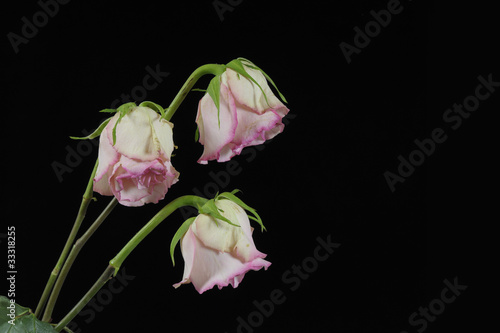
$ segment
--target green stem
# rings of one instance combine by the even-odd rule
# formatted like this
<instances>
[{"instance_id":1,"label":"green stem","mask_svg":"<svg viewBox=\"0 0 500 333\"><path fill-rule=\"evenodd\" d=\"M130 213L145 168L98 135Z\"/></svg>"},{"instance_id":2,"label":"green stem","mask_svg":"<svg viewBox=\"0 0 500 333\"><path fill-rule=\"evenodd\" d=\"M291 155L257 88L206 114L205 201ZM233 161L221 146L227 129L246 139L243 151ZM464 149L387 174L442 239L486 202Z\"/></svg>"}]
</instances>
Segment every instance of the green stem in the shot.
<instances>
[{"instance_id":1,"label":"green stem","mask_svg":"<svg viewBox=\"0 0 500 333\"><path fill-rule=\"evenodd\" d=\"M171 103L166 112L164 117L166 120L170 120L182 102L198 80L198 79L207 74L218 75L222 74L226 69L226 65L214 64L207 64L197 68L188 78L174 99Z\"/></svg>"},{"instance_id":2,"label":"green stem","mask_svg":"<svg viewBox=\"0 0 500 333\"><path fill-rule=\"evenodd\" d=\"M93 196L93 179L97 170L98 160L96 161L88 183L75 221L72 229L61 254L51 274L35 311L35 316L39 317L52 290L52 288L59 274L61 268L64 263L78 232L87 210Z\"/></svg>"},{"instance_id":3,"label":"green stem","mask_svg":"<svg viewBox=\"0 0 500 333\"><path fill-rule=\"evenodd\" d=\"M53 310L58 298L59 294L67 276L67 275L80 251L89 239L104 221L111 212L116 205L117 205L118 201L114 196L113 198L97 219L95 221L84 234L76 241L63 266L59 276L55 284L51 294L42 320L45 321L49 321L51 318Z\"/></svg>"},{"instance_id":4,"label":"green stem","mask_svg":"<svg viewBox=\"0 0 500 333\"><path fill-rule=\"evenodd\" d=\"M165 219L173 212L177 209L184 206L192 206L197 208L203 206L207 201L207 199L192 195L187 195L178 198L172 201L163 208L134 236L110 262L111 266L115 267L115 276L123 262L142 240L148 235Z\"/></svg>"},{"instance_id":5,"label":"green stem","mask_svg":"<svg viewBox=\"0 0 500 333\"><path fill-rule=\"evenodd\" d=\"M112 277L116 275L123 262L128 256L146 236L150 233L164 220L173 212L180 207L187 206L199 207L204 205L207 201L207 199L192 195L187 195L178 198L169 203L162 209L135 235L115 257L111 260L109 265L100 277L91 288L67 315L59 322L55 328L58 333L75 317L96 294Z\"/></svg>"},{"instance_id":6,"label":"green stem","mask_svg":"<svg viewBox=\"0 0 500 333\"><path fill-rule=\"evenodd\" d=\"M91 288L84 296L66 316L59 322L55 328L55 331L59 332L76 316L95 295L111 278L115 272L115 268L113 266L109 265L100 277Z\"/></svg>"}]
</instances>

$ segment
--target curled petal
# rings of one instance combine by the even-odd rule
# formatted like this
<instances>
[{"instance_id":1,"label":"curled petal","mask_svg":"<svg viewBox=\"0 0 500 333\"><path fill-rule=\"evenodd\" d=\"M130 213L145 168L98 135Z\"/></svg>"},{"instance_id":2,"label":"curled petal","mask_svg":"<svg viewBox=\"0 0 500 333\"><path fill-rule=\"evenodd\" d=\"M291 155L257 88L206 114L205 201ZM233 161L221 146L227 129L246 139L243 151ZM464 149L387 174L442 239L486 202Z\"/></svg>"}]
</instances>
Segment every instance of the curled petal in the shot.
<instances>
[{"instance_id":1,"label":"curled petal","mask_svg":"<svg viewBox=\"0 0 500 333\"><path fill-rule=\"evenodd\" d=\"M108 182L109 175L112 170L114 164L119 160L120 156L112 147L105 133L100 136L100 142L98 154L98 159L99 161L98 166L94 180L94 190L102 195L112 195L112 192Z\"/></svg>"},{"instance_id":2,"label":"curled petal","mask_svg":"<svg viewBox=\"0 0 500 333\"><path fill-rule=\"evenodd\" d=\"M200 294L216 286L220 289L231 284L235 289L243 279L245 273L251 270L259 270L263 267L266 269L272 264L262 258L258 258L249 262L243 262L229 253L217 251L213 249L205 247L190 229L186 234L181 242L181 246L185 262L185 267L183 279L179 283L173 284L176 288L183 284L191 282Z\"/></svg>"},{"instance_id":3,"label":"curled petal","mask_svg":"<svg viewBox=\"0 0 500 333\"><path fill-rule=\"evenodd\" d=\"M204 164L211 160L216 160L220 162L224 162L241 153L244 147L262 144L283 131L284 125L281 120L290 110L274 95L269 86L266 78L261 71L245 66L246 71L256 82L229 68L220 76L220 94L221 98L220 117L220 128L218 122L217 109L209 94L205 95L199 103L197 121L200 134L200 141L204 146L204 152L198 162Z\"/></svg>"},{"instance_id":4,"label":"curled petal","mask_svg":"<svg viewBox=\"0 0 500 333\"><path fill-rule=\"evenodd\" d=\"M127 206L140 206L149 203L155 203L163 199L168 190L168 188L178 180L179 173L173 168L169 162L165 163L160 159L155 160L148 162L139 162L122 156L119 163L114 166L113 172L110 181L111 190L120 203Z\"/></svg>"},{"instance_id":5,"label":"curled petal","mask_svg":"<svg viewBox=\"0 0 500 333\"><path fill-rule=\"evenodd\" d=\"M216 221L211 216L204 214L198 215L181 240L181 249L185 264L183 278L179 283L173 284L176 288L183 284L192 282L199 294L217 285L219 289L230 284L236 288L241 281L247 271L270 267L271 263L265 260L266 254L259 252L256 248L252 238L252 230L248 217L243 209L231 200L221 199L214 202L222 215L238 227L220 220Z\"/></svg>"},{"instance_id":6,"label":"curled petal","mask_svg":"<svg viewBox=\"0 0 500 333\"><path fill-rule=\"evenodd\" d=\"M173 124L163 119L154 111L147 107L134 107L120 119L120 112L113 116L101 133L99 152L99 163L94 180L94 190L103 195L114 195L121 204L128 206L141 206L147 203L156 203L164 197L171 185L178 181L179 174L170 162L171 154L174 148L172 128ZM116 124L116 141L113 140L113 130Z\"/></svg>"},{"instance_id":7,"label":"curled petal","mask_svg":"<svg viewBox=\"0 0 500 333\"><path fill-rule=\"evenodd\" d=\"M262 114L251 112L242 105L238 105L237 109L238 123L238 127L232 143L232 148L235 155L240 154L244 147L252 146L262 144L267 140L272 138L283 131L284 126L281 121L282 117L273 111L269 111Z\"/></svg>"}]
</instances>

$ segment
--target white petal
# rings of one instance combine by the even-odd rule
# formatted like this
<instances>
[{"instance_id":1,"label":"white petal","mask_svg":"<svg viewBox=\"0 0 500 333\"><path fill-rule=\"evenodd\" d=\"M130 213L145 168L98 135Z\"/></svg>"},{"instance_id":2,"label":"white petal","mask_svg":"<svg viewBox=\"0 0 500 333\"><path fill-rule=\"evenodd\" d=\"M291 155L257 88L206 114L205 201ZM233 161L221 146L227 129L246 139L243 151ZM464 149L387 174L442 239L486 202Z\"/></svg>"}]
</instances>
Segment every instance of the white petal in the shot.
<instances>
[{"instance_id":1,"label":"white petal","mask_svg":"<svg viewBox=\"0 0 500 333\"><path fill-rule=\"evenodd\" d=\"M196 120L199 130L200 137L199 141L204 147L203 155L199 158L198 163L205 164L210 160L217 159L219 162L228 161L233 155L230 144L234 137L237 125L237 120L236 109L233 98L224 84L221 84L220 104L219 118L218 115L218 111L211 97L207 94L200 100ZM220 127L219 124L219 119L220 117Z\"/></svg>"},{"instance_id":2,"label":"white petal","mask_svg":"<svg viewBox=\"0 0 500 333\"><path fill-rule=\"evenodd\" d=\"M270 109L276 109L284 107L284 106L274 94L270 88L264 75L260 71L245 66L245 69L250 76L259 84L262 89L252 81L246 78L229 68L226 72L227 80L229 88L235 99L240 103L250 108L255 112L260 114ZM262 91L263 89L265 96Z\"/></svg>"},{"instance_id":3,"label":"white petal","mask_svg":"<svg viewBox=\"0 0 500 333\"><path fill-rule=\"evenodd\" d=\"M162 146L170 154L173 149L173 143L171 138L172 134L172 129L168 122L158 124L154 124L160 122L158 113L147 107L136 107L120 120L116 128L116 142L114 146L118 153L125 155L129 158L143 161L157 158L160 156ZM112 127L108 127L108 136L112 138ZM114 122L110 121L110 124Z\"/></svg>"}]
</instances>

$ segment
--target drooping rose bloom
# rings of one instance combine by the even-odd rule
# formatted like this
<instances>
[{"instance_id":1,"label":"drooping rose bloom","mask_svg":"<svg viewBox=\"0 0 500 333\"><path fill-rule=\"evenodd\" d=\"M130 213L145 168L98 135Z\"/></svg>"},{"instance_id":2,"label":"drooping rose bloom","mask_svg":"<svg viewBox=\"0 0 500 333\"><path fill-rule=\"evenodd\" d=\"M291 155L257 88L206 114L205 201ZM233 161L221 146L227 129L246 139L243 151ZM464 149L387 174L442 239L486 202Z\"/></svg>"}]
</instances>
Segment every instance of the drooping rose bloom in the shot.
<instances>
[{"instance_id":1,"label":"drooping rose bloom","mask_svg":"<svg viewBox=\"0 0 500 333\"><path fill-rule=\"evenodd\" d=\"M199 130L200 137L199 141L204 145L204 151L197 163L206 164L210 160L221 162L229 161L233 156L240 154L244 147L262 144L283 131L284 125L281 120L290 111L272 92L265 77L261 71L245 66L245 70L260 86L262 90L253 82L229 68L221 75L220 96L220 127L219 124L217 107L208 93L200 100L196 120Z\"/></svg>"},{"instance_id":2,"label":"drooping rose bloom","mask_svg":"<svg viewBox=\"0 0 500 333\"><path fill-rule=\"evenodd\" d=\"M135 107L120 120L116 128L116 141L113 146L113 129L120 115L118 112L110 121L101 134L98 156L99 162L94 181L94 190L103 195L114 195L123 206L141 206L147 203L156 203L164 197L171 185L178 181L179 174L171 164L170 158L174 148L172 128L173 124L161 118L158 113L147 107Z\"/></svg>"},{"instance_id":3,"label":"drooping rose bloom","mask_svg":"<svg viewBox=\"0 0 500 333\"><path fill-rule=\"evenodd\" d=\"M220 209L221 215L240 227L231 225L221 220L216 220L208 214L199 214L181 240L181 249L185 264L183 278L181 282L174 284L175 288L187 283L191 282L200 294L216 286L220 289L231 284L235 289L249 270L259 270L263 267L266 269L272 264L264 259L266 255L256 249L252 236L253 229L250 225L248 217L244 209L232 201L225 199L215 201L216 206Z\"/></svg>"}]
</instances>

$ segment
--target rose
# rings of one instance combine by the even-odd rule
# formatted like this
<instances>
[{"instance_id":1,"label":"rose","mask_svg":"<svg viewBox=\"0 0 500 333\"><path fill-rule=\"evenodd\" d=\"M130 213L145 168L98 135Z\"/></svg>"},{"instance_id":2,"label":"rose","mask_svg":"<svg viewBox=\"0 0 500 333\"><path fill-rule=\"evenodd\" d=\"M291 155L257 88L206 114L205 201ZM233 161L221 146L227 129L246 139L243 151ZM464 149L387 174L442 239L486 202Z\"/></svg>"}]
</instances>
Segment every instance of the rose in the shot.
<instances>
[{"instance_id":1,"label":"rose","mask_svg":"<svg viewBox=\"0 0 500 333\"><path fill-rule=\"evenodd\" d=\"M208 214L199 214L184 235L181 241L181 250L185 263L183 278L179 283L174 284L175 288L187 283L191 282L200 294L212 288L217 285L220 289L231 284L235 289L242 280L246 272L250 270L259 270L263 267L266 269L272 264L264 259L266 255L256 249L252 236L253 229L250 225L248 216L242 207L230 200L224 199L219 199L214 202L222 216L235 225L231 225L225 221L214 218Z\"/></svg>"},{"instance_id":2,"label":"rose","mask_svg":"<svg viewBox=\"0 0 500 333\"><path fill-rule=\"evenodd\" d=\"M120 203L126 206L141 206L148 202L156 203L164 197L171 185L178 181L179 174L171 164L170 159L174 147L172 130L173 124L161 118L159 114L150 108L138 106L133 108L124 116L119 113L114 115L101 133L98 157L99 162L94 181L94 190L103 195L114 195ZM116 140L114 143L113 133L117 120L116 133Z\"/></svg>"},{"instance_id":3,"label":"rose","mask_svg":"<svg viewBox=\"0 0 500 333\"><path fill-rule=\"evenodd\" d=\"M219 111L209 93L206 93L199 103L196 121L199 131L199 140L204 146L203 153L197 163L206 164L210 160L221 162L229 161L233 156L240 154L244 147L262 144L283 131L284 125L281 120L290 111L272 92L263 73L252 64L247 62L242 65L246 72L253 78L255 82L233 70L228 68L220 76L220 90Z\"/></svg>"}]
</instances>

